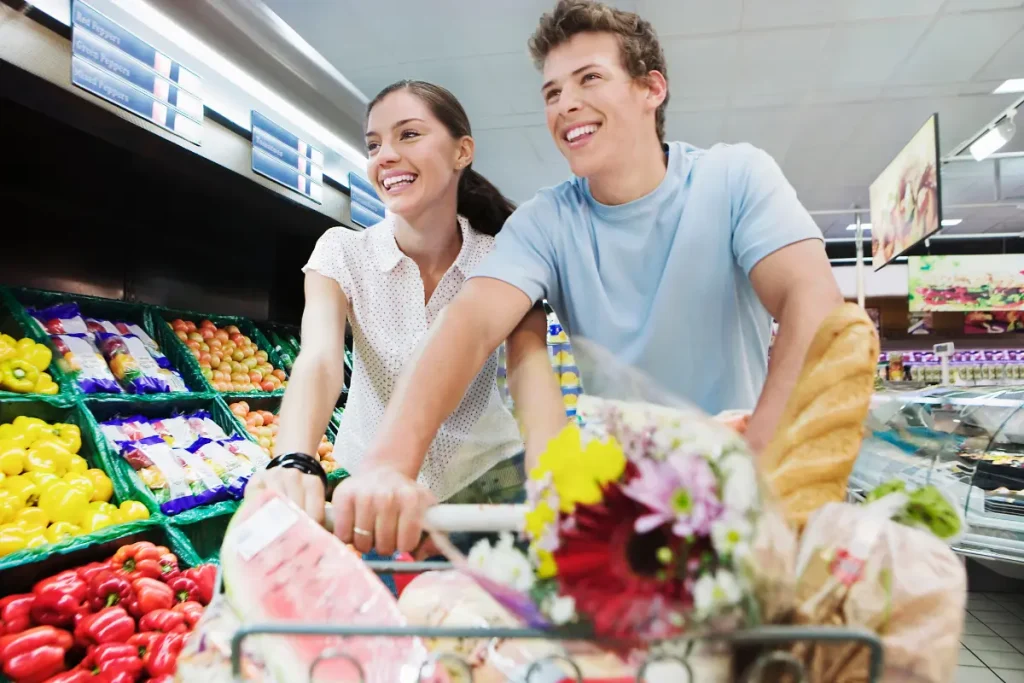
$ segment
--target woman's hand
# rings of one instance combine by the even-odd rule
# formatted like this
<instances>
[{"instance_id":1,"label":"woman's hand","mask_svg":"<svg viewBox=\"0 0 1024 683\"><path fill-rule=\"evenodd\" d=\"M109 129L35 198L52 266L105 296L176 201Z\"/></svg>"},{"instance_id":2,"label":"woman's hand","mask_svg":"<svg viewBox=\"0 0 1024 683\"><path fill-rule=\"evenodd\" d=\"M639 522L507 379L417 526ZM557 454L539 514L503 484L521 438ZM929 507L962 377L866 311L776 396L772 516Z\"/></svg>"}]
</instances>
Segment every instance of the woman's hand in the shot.
<instances>
[{"instance_id":1,"label":"woman's hand","mask_svg":"<svg viewBox=\"0 0 1024 683\"><path fill-rule=\"evenodd\" d=\"M318 523L323 524L325 511L325 492L321 479L312 475L305 474L294 468L277 467L257 472L246 486L246 497L258 490L265 489L277 492L290 500L302 509Z\"/></svg>"},{"instance_id":2,"label":"woman's hand","mask_svg":"<svg viewBox=\"0 0 1024 683\"><path fill-rule=\"evenodd\" d=\"M335 518L335 533L343 542L353 544L362 554L374 549L384 557L396 552L412 552L420 545L423 529L422 522L425 511L436 503L436 499L428 489L396 469L385 466L378 466L363 471L341 482L335 490L332 501Z\"/></svg>"}]
</instances>

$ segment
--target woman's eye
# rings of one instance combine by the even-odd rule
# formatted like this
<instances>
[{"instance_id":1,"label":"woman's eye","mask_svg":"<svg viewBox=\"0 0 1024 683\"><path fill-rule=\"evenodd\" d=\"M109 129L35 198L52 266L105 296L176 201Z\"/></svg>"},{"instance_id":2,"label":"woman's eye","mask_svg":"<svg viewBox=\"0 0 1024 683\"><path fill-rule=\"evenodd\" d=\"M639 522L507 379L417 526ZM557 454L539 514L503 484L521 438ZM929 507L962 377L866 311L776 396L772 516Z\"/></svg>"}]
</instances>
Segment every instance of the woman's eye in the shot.
<instances>
[{"instance_id":1,"label":"woman's eye","mask_svg":"<svg viewBox=\"0 0 1024 683\"><path fill-rule=\"evenodd\" d=\"M402 131L401 139L409 139L414 137L418 137L418 132L410 130Z\"/></svg>"},{"instance_id":2,"label":"woman's eye","mask_svg":"<svg viewBox=\"0 0 1024 683\"><path fill-rule=\"evenodd\" d=\"M545 93L545 101L549 103L553 102L561 92L558 90L550 90Z\"/></svg>"},{"instance_id":3,"label":"woman's eye","mask_svg":"<svg viewBox=\"0 0 1024 683\"><path fill-rule=\"evenodd\" d=\"M373 142L371 143L367 143L366 147L368 152L374 152L379 147L378 143Z\"/></svg>"},{"instance_id":4,"label":"woman's eye","mask_svg":"<svg viewBox=\"0 0 1024 683\"><path fill-rule=\"evenodd\" d=\"M600 77L598 74L594 73L589 73L585 75L584 75L582 80L585 82L587 81L599 79Z\"/></svg>"}]
</instances>

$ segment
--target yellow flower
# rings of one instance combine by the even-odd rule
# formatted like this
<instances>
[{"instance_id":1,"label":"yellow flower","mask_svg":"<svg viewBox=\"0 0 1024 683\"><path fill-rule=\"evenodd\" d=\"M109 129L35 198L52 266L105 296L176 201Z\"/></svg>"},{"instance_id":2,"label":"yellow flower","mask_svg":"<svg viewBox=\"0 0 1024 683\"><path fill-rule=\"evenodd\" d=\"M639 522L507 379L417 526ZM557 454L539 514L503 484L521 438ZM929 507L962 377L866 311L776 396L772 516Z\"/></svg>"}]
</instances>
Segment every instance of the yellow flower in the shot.
<instances>
[{"instance_id":1,"label":"yellow flower","mask_svg":"<svg viewBox=\"0 0 1024 683\"><path fill-rule=\"evenodd\" d=\"M530 474L530 479L541 480L549 471L554 477L565 468L567 459L580 455L580 434L578 426L570 423L556 437L549 442L544 452L540 455L537 466Z\"/></svg>"},{"instance_id":2,"label":"yellow flower","mask_svg":"<svg viewBox=\"0 0 1024 683\"><path fill-rule=\"evenodd\" d=\"M525 519L525 529L531 538L537 538L543 535L548 526L554 523L556 516L555 512L546 501L540 501L535 508L526 514Z\"/></svg>"},{"instance_id":3,"label":"yellow flower","mask_svg":"<svg viewBox=\"0 0 1024 683\"><path fill-rule=\"evenodd\" d=\"M557 565L551 552L537 548L536 553L538 561L537 576L540 579L548 579L557 576Z\"/></svg>"},{"instance_id":4,"label":"yellow flower","mask_svg":"<svg viewBox=\"0 0 1024 683\"><path fill-rule=\"evenodd\" d=\"M584 455L588 466L594 474L598 482L603 485L618 480L625 470L626 458L619 444L614 439L610 438L606 441L593 440L588 444Z\"/></svg>"},{"instance_id":5,"label":"yellow flower","mask_svg":"<svg viewBox=\"0 0 1024 683\"><path fill-rule=\"evenodd\" d=\"M602 442L592 440L585 449L581 447L581 435L577 425L572 424L565 427L540 456L538 466L530 475L532 479L539 480L549 473L559 497L561 512L571 513L577 504L596 504L602 500L601 487L621 477L625 467L626 459L620 446L612 439Z\"/></svg>"}]
</instances>

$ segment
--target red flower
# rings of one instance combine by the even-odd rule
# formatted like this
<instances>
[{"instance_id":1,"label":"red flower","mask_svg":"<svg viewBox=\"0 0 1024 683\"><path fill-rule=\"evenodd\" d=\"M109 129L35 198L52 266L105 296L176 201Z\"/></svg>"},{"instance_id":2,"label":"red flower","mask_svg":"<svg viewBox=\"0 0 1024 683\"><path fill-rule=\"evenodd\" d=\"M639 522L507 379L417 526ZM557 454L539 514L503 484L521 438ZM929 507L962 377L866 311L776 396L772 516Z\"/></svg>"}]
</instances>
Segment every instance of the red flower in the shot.
<instances>
[{"instance_id":1,"label":"red flower","mask_svg":"<svg viewBox=\"0 0 1024 683\"><path fill-rule=\"evenodd\" d=\"M686 584L687 563L692 558L706 558L709 547L688 547L685 541L674 537L666 526L645 534L636 534L634 527L637 518L649 512L645 506L625 496L616 484L605 488L603 502L595 505L579 505L560 531L560 547L553 555L557 565L560 594L574 597L577 613L591 621L598 636L625 640L669 637L685 630L685 620L693 606L693 598ZM667 562L665 547L671 551L671 559Z\"/></svg>"}]
</instances>

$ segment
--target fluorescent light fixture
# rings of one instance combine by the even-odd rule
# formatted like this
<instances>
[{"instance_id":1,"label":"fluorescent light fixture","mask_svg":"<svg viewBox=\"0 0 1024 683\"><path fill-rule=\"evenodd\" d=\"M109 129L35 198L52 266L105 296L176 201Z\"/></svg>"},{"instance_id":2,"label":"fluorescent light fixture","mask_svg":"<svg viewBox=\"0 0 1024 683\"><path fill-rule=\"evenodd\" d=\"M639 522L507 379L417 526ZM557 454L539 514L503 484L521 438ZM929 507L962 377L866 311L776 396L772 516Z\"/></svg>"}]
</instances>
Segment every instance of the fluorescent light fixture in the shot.
<instances>
[{"instance_id":1,"label":"fluorescent light fixture","mask_svg":"<svg viewBox=\"0 0 1024 683\"><path fill-rule=\"evenodd\" d=\"M1003 94L1024 92L1024 78L1015 78L1013 79L1008 79L995 89L992 94Z\"/></svg>"},{"instance_id":2,"label":"fluorescent light fixture","mask_svg":"<svg viewBox=\"0 0 1024 683\"><path fill-rule=\"evenodd\" d=\"M359 168L365 170L367 159L364 153L332 133L277 93L259 81L146 2L139 0L112 0L116 5L160 35L180 46L200 62L213 69L254 98L267 105L273 110L311 135L323 144L331 148Z\"/></svg>"},{"instance_id":3,"label":"fluorescent light fixture","mask_svg":"<svg viewBox=\"0 0 1024 683\"><path fill-rule=\"evenodd\" d=\"M985 133L970 146L970 153L976 161L981 161L987 158L1007 144L1015 133L1015 126L1012 112L1000 123Z\"/></svg>"},{"instance_id":4,"label":"fluorescent light fixture","mask_svg":"<svg viewBox=\"0 0 1024 683\"><path fill-rule=\"evenodd\" d=\"M941 227L952 227L961 224L963 221L963 219L943 219L941 222Z\"/></svg>"},{"instance_id":5,"label":"fluorescent light fixture","mask_svg":"<svg viewBox=\"0 0 1024 683\"><path fill-rule=\"evenodd\" d=\"M872 227L871 223L862 223L861 226L864 231L870 231ZM856 223L852 223L847 226L846 231L854 231L858 228Z\"/></svg>"}]
</instances>

